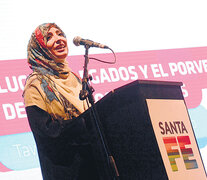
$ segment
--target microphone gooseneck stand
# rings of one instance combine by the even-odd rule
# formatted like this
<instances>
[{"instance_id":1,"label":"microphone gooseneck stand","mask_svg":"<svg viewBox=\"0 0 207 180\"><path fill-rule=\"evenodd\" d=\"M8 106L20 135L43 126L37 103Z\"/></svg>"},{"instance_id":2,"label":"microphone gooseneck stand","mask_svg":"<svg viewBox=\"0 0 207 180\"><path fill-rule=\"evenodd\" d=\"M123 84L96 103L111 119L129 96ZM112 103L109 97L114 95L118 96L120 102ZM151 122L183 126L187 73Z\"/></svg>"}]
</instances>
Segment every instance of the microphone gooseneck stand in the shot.
<instances>
[{"instance_id":1,"label":"microphone gooseneck stand","mask_svg":"<svg viewBox=\"0 0 207 180\"><path fill-rule=\"evenodd\" d=\"M90 47L90 46L86 44L85 47L85 56L84 70L82 82L82 89L80 92L79 96L81 100L83 100L87 99L91 105L91 116L94 116L90 118L95 121L95 125L97 129L98 134L100 138L100 142L104 150L104 151L106 158L108 164L109 170L108 170L112 180L119 180L119 173L115 163L115 161L113 157L110 152L103 134L100 124L100 122L97 110L96 111L95 103L93 95L94 90L92 86L89 84L89 80L93 80L92 79L88 74L88 70L87 67L89 62L88 51Z\"/></svg>"}]
</instances>

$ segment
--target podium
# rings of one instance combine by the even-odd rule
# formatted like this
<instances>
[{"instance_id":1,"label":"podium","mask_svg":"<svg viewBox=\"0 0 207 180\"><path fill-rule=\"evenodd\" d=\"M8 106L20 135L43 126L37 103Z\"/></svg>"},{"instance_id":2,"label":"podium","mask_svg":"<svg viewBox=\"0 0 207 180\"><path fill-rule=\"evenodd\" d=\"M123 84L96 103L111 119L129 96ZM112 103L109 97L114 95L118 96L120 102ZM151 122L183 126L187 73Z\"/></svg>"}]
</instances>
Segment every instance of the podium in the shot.
<instances>
[{"instance_id":1,"label":"podium","mask_svg":"<svg viewBox=\"0 0 207 180\"><path fill-rule=\"evenodd\" d=\"M181 89L182 82L147 81L143 80L138 80L114 90L109 93L103 98L95 104L100 120L105 140L110 151L115 160L119 175L120 180L152 180L181 179L187 178L188 179L206 179L206 174L200 154L197 145ZM90 136L93 152L99 172L101 180L111 180L110 170L97 130L95 122L90 118L90 109L81 115L85 118L87 128Z\"/></svg>"}]
</instances>

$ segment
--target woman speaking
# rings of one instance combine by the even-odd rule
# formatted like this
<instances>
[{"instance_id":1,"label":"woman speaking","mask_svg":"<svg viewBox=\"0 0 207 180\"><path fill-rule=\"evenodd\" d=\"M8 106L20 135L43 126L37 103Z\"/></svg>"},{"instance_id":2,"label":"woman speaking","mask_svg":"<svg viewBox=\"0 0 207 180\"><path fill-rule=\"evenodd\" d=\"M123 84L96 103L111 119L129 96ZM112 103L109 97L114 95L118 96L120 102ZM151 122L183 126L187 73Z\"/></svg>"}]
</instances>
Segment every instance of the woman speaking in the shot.
<instances>
[{"instance_id":1,"label":"woman speaking","mask_svg":"<svg viewBox=\"0 0 207 180\"><path fill-rule=\"evenodd\" d=\"M68 49L66 37L63 31L54 23L46 23L37 27L35 31L32 34L28 46L28 63L33 72L28 76L23 94L28 120L36 142L43 178L45 180L93 180L98 180L97 172L95 167L88 136L84 122L83 118L76 118L87 109L86 102L79 100L79 93L82 88L81 80L74 74L68 66L66 59L68 53Z\"/></svg>"}]
</instances>

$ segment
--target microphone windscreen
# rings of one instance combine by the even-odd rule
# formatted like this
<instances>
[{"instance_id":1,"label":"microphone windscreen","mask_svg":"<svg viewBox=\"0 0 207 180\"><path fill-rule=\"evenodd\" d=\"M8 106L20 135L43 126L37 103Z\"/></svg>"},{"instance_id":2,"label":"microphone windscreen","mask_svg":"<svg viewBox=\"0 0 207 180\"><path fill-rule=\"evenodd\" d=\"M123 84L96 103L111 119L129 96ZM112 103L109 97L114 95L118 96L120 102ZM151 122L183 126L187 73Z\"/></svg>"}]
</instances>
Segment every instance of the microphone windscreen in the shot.
<instances>
[{"instance_id":1,"label":"microphone windscreen","mask_svg":"<svg viewBox=\"0 0 207 180\"><path fill-rule=\"evenodd\" d=\"M78 36L76 36L75 38L74 36L73 43L77 46L81 45L80 44L80 42L82 38Z\"/></svg>"}]
</instances>

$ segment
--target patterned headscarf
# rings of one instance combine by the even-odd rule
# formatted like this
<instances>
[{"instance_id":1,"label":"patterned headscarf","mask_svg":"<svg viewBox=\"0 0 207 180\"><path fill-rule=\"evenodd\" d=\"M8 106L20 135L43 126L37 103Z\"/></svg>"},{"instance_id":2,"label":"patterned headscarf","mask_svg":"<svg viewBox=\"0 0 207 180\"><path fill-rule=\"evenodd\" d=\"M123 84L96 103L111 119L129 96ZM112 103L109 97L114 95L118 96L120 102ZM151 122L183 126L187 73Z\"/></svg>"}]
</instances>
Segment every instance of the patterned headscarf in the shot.
<instances>
[{"instance_id":1,"label":"patterned headscarf","mask_svg":"<svg viewBox=\"0 0 207 180\"><path fill-rule=\"evenodd\" d=\"M46 23L37 27L35 31L32 34L31 38L29 42L27 51L28 53L28 63L30 64L30 68L34 71L36 71L42 74L47 74L60 76L62 78L67 78L69 70L68 65L66 60L64 63L56 63L55 61L58 57L54 56L46 46L47 42L47 34L51 27L55 27L61 31L64 37L66 37L63 31L54 23Z\"/></svg>"},{"instance_id":2,"label":"patterned headscarf","mask_svg":"<svg viewBox=\"0 0 207 180\"><path fill-rule=\"evenodd\" d=\"M82 88L81 80L69 69L66 59L63 63L56 63L57 56L56 58L46 46L47 40L47 34L51 27L55 27L59 29L65 37L65 35L63 32L56 24L52 23L49 23L38 26L32 34L31 38L28 45L28 62L30 67L34 72L28 76L25 87L23 95L24 97L25 107L35 105L39 107L47 112L51 115L52 119L62 119L67 120L77 116L83 112L86 108L85 103L79 99L79 93Z\"/></svg>"}]
</instances>

